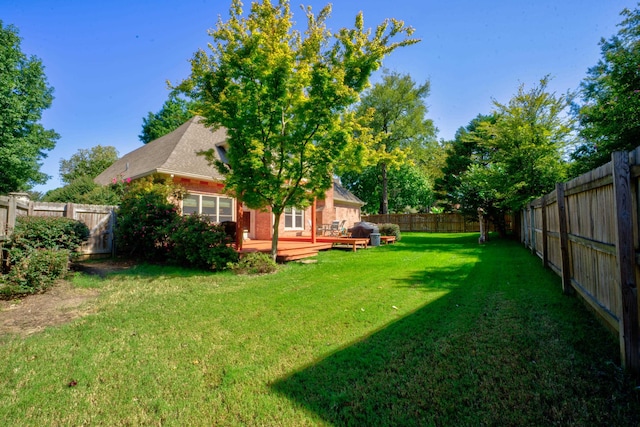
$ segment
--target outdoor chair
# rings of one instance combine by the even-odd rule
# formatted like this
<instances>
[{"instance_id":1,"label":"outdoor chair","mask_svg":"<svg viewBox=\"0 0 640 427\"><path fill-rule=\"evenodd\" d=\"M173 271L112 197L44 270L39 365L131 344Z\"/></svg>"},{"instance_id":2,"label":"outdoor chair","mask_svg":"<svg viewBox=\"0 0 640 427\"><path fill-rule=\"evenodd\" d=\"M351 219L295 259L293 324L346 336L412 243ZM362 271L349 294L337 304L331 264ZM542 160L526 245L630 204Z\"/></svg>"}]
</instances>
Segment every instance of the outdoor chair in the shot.
<instances>
[{"instance_id":1,"label":"outdoor chair","mask_svg":"<svg viewBox=\"0 0 640 427\"><path fill-rule=\"evenodd\" d=\"M346 221L347 220L334 220L336 221L332 221L329 231L329 235L332 236L340 236L343 227Z\"/></svg>"}]
</instances>

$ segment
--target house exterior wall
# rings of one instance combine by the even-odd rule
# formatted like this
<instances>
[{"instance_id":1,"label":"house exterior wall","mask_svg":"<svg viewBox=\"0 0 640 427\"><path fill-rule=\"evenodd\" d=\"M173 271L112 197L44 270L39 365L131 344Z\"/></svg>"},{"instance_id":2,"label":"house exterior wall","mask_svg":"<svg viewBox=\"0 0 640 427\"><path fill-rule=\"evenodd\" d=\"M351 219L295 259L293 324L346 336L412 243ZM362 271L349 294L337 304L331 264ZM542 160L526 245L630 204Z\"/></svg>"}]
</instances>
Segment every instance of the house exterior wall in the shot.
<instances>
[{"instance_id":1,"label":"house exterior wall","mask_svg":"<svg viewBox=\"0 0 640 427\"><path fill-rule=\"evenodd\" d=\"M354 224L361 221L361 209L357 206L352 206L344 204L335 203L335 218L341 221L346 220L344 227L348 229L354 226Z\"/></svg>"}]
</instances>

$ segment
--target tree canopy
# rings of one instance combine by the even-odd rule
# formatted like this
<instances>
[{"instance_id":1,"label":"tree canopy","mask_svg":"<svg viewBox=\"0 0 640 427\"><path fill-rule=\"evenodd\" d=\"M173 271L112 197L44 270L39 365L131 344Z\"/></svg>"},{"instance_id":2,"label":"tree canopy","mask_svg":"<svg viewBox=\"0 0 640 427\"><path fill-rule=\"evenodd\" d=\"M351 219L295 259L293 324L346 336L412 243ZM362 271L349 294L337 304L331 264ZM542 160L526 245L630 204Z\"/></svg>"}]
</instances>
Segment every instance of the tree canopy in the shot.
<instances>
[{"instance_id":1,"label":"tree canopy","mask_svg":"<svg viewBox=\"0 0 640 427\"><path fill-rule=\"evenodd\" d=\"M331 4L314 14L310 7L305 8L306 28L304 32L294 29L293 17L288 0L252 2L249 13L245 16L240 0L233 0L228 21L219 20L215 29L211 31L210 54L201 49L193 56L191 77L179 85L196 102L197 108L207 124L214 127L224 126L228 133L227 164L216 162L217 169L226 176L225 189L254 209L270 209L274 216L272 256L277 254L278 224L286 207L305 207L332 186L332 174L342 152L352 140L358 122L349 108L359 100L359 95L368 85L371 74L381 66L382 58L397 48L418 42L410 37L413 31L402 22L389 18L373 30L365 29L362 13L356 16L354 29L343 28L332 34L326 24L331 12Z\"/></svg>"},{"instance_id":2,"label":"tree canopy","mask_svg":"<svg viewBox=\"0 0 640 427\"><path fill-rule=\"evenodd\" d=\"M640 145L640 11L637 7L635 10L624 9L621 14L624 18L619 25L620 31L608 40L602 39L600 43L602 57L596 65L589 69L586 79L581 83L582 106L578 107L577 114L581 126L580 134L584 141L572 155L576 163L575 174L585 172L610 161L612 152L623 150L629 151Z\"/></svg>"},{"instance_id":3,"label":"tree canopy","mask_svg":"<svg viewBox=\"0 0 640 427\"><path fill-rule=\"evenodd\" d=\"M143 118L142 132L139 136L140 141L146 144L171 132L186 122L195 115L192 110L193 106L193 102L181 97L174 92L172 92L159 111L155 113L149 112L146 118Z\"/></svg>"},{"instance_id":4,"label":"tree canopy","mask_svg":"<svg viewBox=\"0 0 640 427\"><path fill-rule=\"evenodd\" d=\"M432 184L418 167L410 163L405 163L388 171L388 210L392 213L403 213L407 211L425 211L433 204L433 197ZM342 176L342 184L367 204L361 209L365 214L379 214L382 188L380 184L380 169L374 165L365 168L361 171L355 171L345 172Z\"/></svg>"},{"instance_id":5,"label":"tree canopy","mask_svg":"<svg viewBox=\"0 0 640 427\"><path fill-rule=\"evenodd\" d=\"M356 109L357 116L366 123L372 135L360 156L364 156L364 162L369 164L378 171L371 176L377 176L378 180L374 181L364 180L374 186L364 191L377 194L380 198L378 202L379 213L386 214L389 210L389 199L388 188L394 184L390 183L389 169L396 169L405 162L413 163L413 150L422 151L429 141L435 141L436 130L431 119L425 118L428 110L425 101L431 86L428 81L421 85L417 84L409 75L385 70L381 81L366 91ZM393 176L399 178L398 173Z\"/></svg>"},{"instance_id":6,"label":"tree canopy","mask_svg":"<svg viewBox=\"0 0 640 427\"><path fill-rule=\"evenodd\" d=\"M49 108L53 99L53 88L48 85L43 66L40 60L34 56L28 57L22 52L17 28L11 25L6 26L0 20L0 169L3 173L0 182L0 194L16 191L28 190L35 184L44 184L49 177L40 171L41 162L46 156L46 151L53 149L59 136L52 130L45 129L40 122L43 110Z\"/></svg>"},{"instance_id":7,"label":"tree canopy","mask_svg":"<svg viewBox=\"0 0 640 427\"><path fill-rule=\"evenodd\" d=\"M567 147L572 141L572 121L566 113L572 99L570 94L558 96L547 91L548 80L545 76L538 85L527 92L522 84L507 105L494 101L495 110L491 116L477 116L466 129L460 130L450 152L452 156L448 159L445 178L438 182L439 188L444 191L451 204L459 204L466 214L473 216L478 208L482 208L503 232L502 220L505 214L521 208L531 200L550 191L566 177L567 164L562 160Z\"/></svg>"},{"instance_id":8,"label":"tree canopy","mask_svg":"<svg viewBox=\"0 0 640 427\"><path fill-rule=\"evenodd\" d=\"M81 177L88 177L93 179L110 166L118 159L118 153L115 147L111 146L104 146L98 145L88 149L80 149L68 159L60 159L60 174L62 182L68 184Z\"/></svg>"}]
</instances>

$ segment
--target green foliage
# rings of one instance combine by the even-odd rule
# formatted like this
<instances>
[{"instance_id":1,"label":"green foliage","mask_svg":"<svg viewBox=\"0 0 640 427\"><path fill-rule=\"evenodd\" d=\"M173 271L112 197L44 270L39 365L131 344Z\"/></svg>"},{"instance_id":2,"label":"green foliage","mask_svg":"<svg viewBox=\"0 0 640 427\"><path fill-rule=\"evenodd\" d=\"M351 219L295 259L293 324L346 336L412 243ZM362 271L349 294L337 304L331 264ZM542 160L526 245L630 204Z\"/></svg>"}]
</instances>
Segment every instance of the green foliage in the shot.
<instances>
[{"instance_id":1,"label":"green foliage","mask_svg":"<svg viewBox=\"0 0 640 427\"><path fill-rule=\"evenodd\" d=\"M92 179L96 177L107 168L113 164L118 158L118 153L115 147L111 146L104 146L98 145L89 149L79 149L69 160L63 159L60 160L60 176L63 183L70 184L78 179L87 177Z\"/></svg>"},{"instance_id":2,"label":"green foliage","mask_svg":"<svg viewBox=\"0 0 640 427\"><path fill-rule=\"evenodd\" d=\"M180 190L167 180L157 176L132 182L123 198L118 211L118 219L115 234L118 251L128 256L139 259L154 262L166 260L170 250L170 233L179 219L179 212L175 204L170 201L170 197L180 197Z\"/></svg>"},{"instance_id":3,"label":"green foliage","mask_svg":"<svg viewBox=\"0 0 640 427\"><path fill-rule=\"evenodd\" d=\"M47 289L57 278L62 276L67 272L69 257L89 236L89 229L83 222L61 217L18 217L12 236L5 245L10 262L9 271L4 279L5 285L0 287L0 294L5 297L41 292Z\"/></svg>"},{"instance_id":4,"label":"green foliage","mask_svg":"<svg viewBox=\"0 0 640 427\"><path fill-rule=\"evenodd\" d=\"M5 246L8 250L10 255L10 259L15 259L22 256L26 256L31 250L40 249L65 250L72 252L79 248L82 243L88 239L90 233L88 227L82 222L68 218L58 217L32 217L18 217L16 221L16 225L10 239Z\"/></svg>"},{"instance_id":5,"label":"green foliage","mask_svg":"<svg viewBox=\"0 0 640 427\"><path fill-rule=\"evenodd\" d=\"M91 177L87 176L81 176L70 183L62 187L48 191L43 198L43 201L52 202L90 204L103 205L119 205L123 193L122 184L112 184L108 186L102 186L95 183Z\"/></svg>"},{"instance_id":6,"label":"green foliage","mask_svg":"<svg viewBox=\"0 0 640 427\"><path fill-rule=\"evenodd\" d=\"M429 142L435 142L436 130L431 119L425 119L428 110L425 101L431 87L428 81L422 85L417 85L409 76L385 70L381 83L377 83L370 89L365 92L357 109L357 116L366 121L373 138L363 140L370 142L354 154L373 169L378 177L368 188L363 188L362 194L375 192L379 198L378 202L368 204L372 206L380 206L379 213L385 214L389 212L392 197L390 187L394 186L398 187L403 185L391 182L399 176L390 177L390 169L396 169L402 165L413 163L407 158L413 158L412 149L422 151ZM399 208L404 209L405 205Z\"/></svg>"},{"instance_id":7,"label":"green foliage","mask_svg":"<svg viewBox=\"0 0 640 427\"><path fill-rule=\"evenodd\" d=\"M230 246L232 242L222 226L208 222L206 218L196 215L188 215L178 219L170 234L170 252L168 256L170 262L177 265L202 269L222 270L227 268L228 263L236 262L238 258L237 252Z\"/></svg>"},{"instance_id":8,"label":"green foliage","mask_svg":"<svg viewBox=\"0 0 640 427\"><path fill-rule=\"evenodd\" d=\"M289 1L281 0L276 6L270 1L252 2L250 12L244 15L241 0L233 0L228 21L219 20L215 29L211 31L210 55L201 49L193 56L191 77L180 84L179 88L195 101L197 109L209 126L224 126L228 133L227 164L215 163L220 172L225 175L225 186L230 193L236 195L250 208L259 209L270 208L274 215L272 257L276 255L279 219L287 206L305 207L331 187L333 170L346 146L352 143L357 122L349 108L359 100L359 94L367 87L371 74L380 67L383 58L398 47L413 44L416 40L408 38L414 30L395 20L386 20L373 31L365 29L362 14L357 15L354 29L341 29L333 34L325 25L332 9L329 4L316 15L308 8L304 9L308 28L303 32L295 29ZM214 160L210 152L208 158Z\"/></svg>"},{"instance_id":9,"label":"green foliage","mask_svg":"<svg viewBox=\"0 0 640 427\"><path fill-rule=\"evenodd\" d=\"M382 236L394 236L396 237L396 241L400 241L401 239L401 234L400 227L398 224L386 223L384 224L378 224L379 231Z\"/></svg>"},{"instance_id":10,"label":"green foliage","mask_svg":"<svg viewBox=\"0 0 640 427\"><path fill-rule=\"evenodd\" d=\"M444 177L438 181L438 187L452 205L459 205L463 213L470 217L477 217L477 209L481 207L500 231L504 233L504 215L510 211L517 210L533 199L553 190L557 181L561 182L566 176L566 165L561 158L572 141L571 130L572 122L565 114L571 100L571 95L557 96L547 91L548 77L541 79L540 84L529 91L525 91L523 84L507 104L495 103L496 109L492 116L479 116L465 129L460 130L451 146Z\"/></svg>"},{"instance_id":11,"label":"green foliage","mask_svg":"<svg viewBox=\"0 0 640 427\"><path fill-rule=\"evenodd\" d=\"M640 9L636 8L632 10L624 9L621 14L624 18L620 25L619 33L607 40L602 39L600 43L602 57L598 64L589 69L586 78L581 84L581 93L584 104L576 109L581 127L580 134L584 141L572 155L574 162L572 174L577 175L609 162L613 151L630 151L640 144L640 74L637 70L640 66Z\"/></svg>"},{"instance_id":12,"label":"green foliage","mask_svg":"<svg viewBox=\"0 0 640 427\"><path fill-rule=\"evenodd\" d=\"M192 113L193 103L182 98L173 92L167 101L163 105L159 111L155 113L149 112L146 118L143 118L142 132L139 136L140 141L145 144L161 137L171 132L176 129L195 115Z\"/></svg>"},{"instance_id":13,"label":"green foliage","mask_svg":"<svg viewBox=\"0 0 640 427\"><path fill-rule=\"evenodd\" d=\"M398 167L388 170L388 186L387 190L388 198L388 212L405 212L408 208L423 211L427 209L433 202L433 195L431 184L417 166L409 164L403 164ZM354 171L344 172L341 177L341 181L344 186L366 203L362 208L363 212L369 214L381 213L381 206L382 180L379 167L375 166L370 166L359 172Z\"/></svg>"},{"instance_id":14,"label":"green foliage","mask_svg":"<svg viewBox=\"0 0 640 427\"><path fill-rule=\"evenodd\" d=\"M42 116L42 111L50 107L53 98L52 94L53 90L47 83L43 65L35 56L28 57L20 50L20 40L17 28L11 25L5 26L0 20L0 62L1 66L0 79L0 168L2 175L0 182L0 194L30 189L34 184L45 183L49 177L40 171L40 161L46 156L45 151L53 149L59 136L52 130L46 130L39 122Z\"/></svg>"},{"instance_id":15,"label":"green foliage","mask_svg":"<svg viewBox=\"0 0 640 427\"><path fill-rule=\"evenodd\" d=\"M57 278L64 276L67 272L70 253L68 250L52 249L34 249L14 261L5 279L5 284L0 286L0 297L8 298L28 294L32 294L42 292L49 288Z\"/></svg>"},{"instance_id":16,"label":"green foliage","mask_svg":"<svg viewBox=\"0 0 640 427\"><path fill-rule=\"evenodd\" d=\"M241 275L246 275L267 274L275 272L277 269L277 265L273 259L267 254L259 252L245 254L237 263L231 265L231 270L235 273Z\"/></svg>"}]
</instances>

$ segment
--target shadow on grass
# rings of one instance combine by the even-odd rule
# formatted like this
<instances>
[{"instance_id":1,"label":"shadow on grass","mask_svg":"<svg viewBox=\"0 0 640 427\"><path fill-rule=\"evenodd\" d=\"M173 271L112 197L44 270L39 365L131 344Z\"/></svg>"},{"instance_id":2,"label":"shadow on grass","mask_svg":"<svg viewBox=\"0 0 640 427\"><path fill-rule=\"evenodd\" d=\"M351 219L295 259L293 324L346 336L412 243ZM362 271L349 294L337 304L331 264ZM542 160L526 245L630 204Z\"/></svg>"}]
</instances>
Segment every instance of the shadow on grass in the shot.
<instances>
[{"instance_id":1,"label":"shadow on grass","mask_svg":"<svg viewBox=\"0 0 640 427\"><path fill-rule=\"evenodd\" d=\"M519 257L515 267L532 271L541 270L538 261L517 245L497 242L486 246L480 253L480 261L466 271L460 272L450 269L423 271L400 281L402 285L430 290L447 289L449 293L365 338L271 384L273 389L334 425L400 425L404 426L453 425L635 425L639 419L636 412L640 407L637 396L631 398L614 364L609 361L617 354L606 333L575 300L563 297L555 279L550 279L548 272L533 274L529 282L512 285L508 277L500 277L505 271L505 257L510 254ZM405 247L399 245L393 250L420 250L419 245L432 248L440 243L451 249L452 241L462 245L477 244L476 240L466 235L459 238L408 235ZM576 311L568 316L575 324L563 326L559 316L537 305ZM573 350L578 339L582 341L583 354Z\"/></svg>"}]
</instances>

